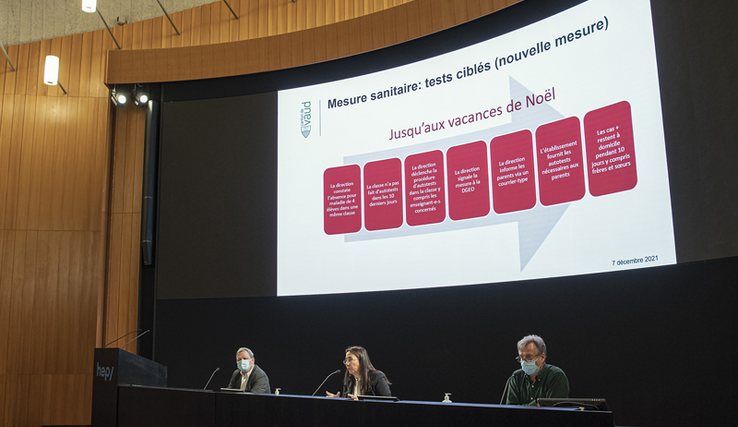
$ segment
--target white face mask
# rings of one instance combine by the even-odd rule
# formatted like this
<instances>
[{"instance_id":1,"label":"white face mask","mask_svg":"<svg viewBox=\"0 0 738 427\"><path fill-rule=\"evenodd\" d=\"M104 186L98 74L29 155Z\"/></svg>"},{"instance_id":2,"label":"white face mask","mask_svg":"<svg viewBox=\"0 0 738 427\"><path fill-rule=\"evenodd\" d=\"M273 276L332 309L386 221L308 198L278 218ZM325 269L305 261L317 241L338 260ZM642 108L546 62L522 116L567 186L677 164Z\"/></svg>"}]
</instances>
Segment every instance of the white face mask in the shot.
<instances>
[{"instance_id":1,"label":"white face mask","mask_svg":"<svg viewBox=\"0 0 738 427\"><path fill-rule=\"evenodd\" d=\"M251 368L250 361L251 360L243 359L239 361L238 360L237 365L238 369L243 372L246 372Z\"/></svg>"}]
</instances>

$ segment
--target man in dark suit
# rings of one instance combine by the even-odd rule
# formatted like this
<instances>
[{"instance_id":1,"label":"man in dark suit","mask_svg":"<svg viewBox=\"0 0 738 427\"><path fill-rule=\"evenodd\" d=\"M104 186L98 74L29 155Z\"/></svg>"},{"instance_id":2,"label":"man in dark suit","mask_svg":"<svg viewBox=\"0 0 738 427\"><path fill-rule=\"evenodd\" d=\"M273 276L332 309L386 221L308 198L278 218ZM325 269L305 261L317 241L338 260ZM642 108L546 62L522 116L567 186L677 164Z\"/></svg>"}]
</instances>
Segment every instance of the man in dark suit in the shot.
<instances>
[{"instance_id":1,"label":"man in dark suit","mask_svg":"<svg viewBox=\"0 0 738 427\"><path fill-rule=\"evenodd\" d=\"M236 354L236 360L237 368L232 375L228 387L232 389L239 389L246 392L257 393L271 393L268 375L260 368L255 363L254 353L249 348L241 347Z\"/></svg>"}]
</instances>

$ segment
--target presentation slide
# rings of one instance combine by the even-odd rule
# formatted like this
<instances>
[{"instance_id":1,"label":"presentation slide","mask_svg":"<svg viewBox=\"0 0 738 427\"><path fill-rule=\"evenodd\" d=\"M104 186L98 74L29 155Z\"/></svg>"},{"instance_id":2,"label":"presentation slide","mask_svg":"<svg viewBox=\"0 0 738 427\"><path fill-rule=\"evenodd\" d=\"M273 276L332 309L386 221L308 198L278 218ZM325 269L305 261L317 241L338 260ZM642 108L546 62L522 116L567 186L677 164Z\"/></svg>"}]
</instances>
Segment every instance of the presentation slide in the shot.
<instances>
[{"instance_id":1,"label":"presentation slide","mask_svg":"<svg viewBox=\"0 0 738 427\"><path fill-rule=\"evenodd\" d=\"M408 65L338 81L281 91L278 95L278 227L277 290L279 296L373 291L490 283L623 270L676 263L671 207L650 4L648 0L591 0L546 19L486 41Z\"/></svg>"}]
</instances>

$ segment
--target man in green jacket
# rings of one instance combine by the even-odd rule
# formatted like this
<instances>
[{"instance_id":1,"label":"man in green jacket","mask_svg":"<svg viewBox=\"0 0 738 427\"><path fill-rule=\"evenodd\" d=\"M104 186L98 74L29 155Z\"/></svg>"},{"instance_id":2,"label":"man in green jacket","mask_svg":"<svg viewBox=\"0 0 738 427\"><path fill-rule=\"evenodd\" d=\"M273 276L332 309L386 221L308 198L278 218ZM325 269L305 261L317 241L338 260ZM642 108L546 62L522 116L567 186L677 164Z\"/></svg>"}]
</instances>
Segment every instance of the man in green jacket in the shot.
<instances>
[{"instance_id":1,"label":"man in green jacket","mask_svg":"<svg viewBox=\"0 0 738 427\"><path fill-rule=\"evenodd\" d=\"M517 345L519 356L515 359L521 363L521 369L515 371L510 378L507 393L506 403L510 405L518 405L537 406L537 398L567 398L569 394L569 387L568 380L563 370L555 366L546 364L547 350L543 339L537 335L528 335L519 341Z\"/></svg>"}]
</instances>

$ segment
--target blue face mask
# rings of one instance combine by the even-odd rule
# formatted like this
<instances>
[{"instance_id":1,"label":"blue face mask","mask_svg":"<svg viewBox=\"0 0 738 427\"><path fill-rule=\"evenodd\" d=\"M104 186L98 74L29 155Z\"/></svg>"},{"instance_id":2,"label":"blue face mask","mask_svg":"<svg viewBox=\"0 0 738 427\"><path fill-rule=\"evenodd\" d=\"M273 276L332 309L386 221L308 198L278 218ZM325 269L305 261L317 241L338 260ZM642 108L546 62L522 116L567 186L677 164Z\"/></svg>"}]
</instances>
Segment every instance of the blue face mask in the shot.
<instances>
[{"instance_id":1,"label":"blue face mask","mask_svg":"<svg viewBox=\"0 0 738 427\"><path fill-rule=\"evenodd\" d=\"M251 360L243 359L239 361L238 360L237 365L239 370L243 372L246 372L251 368L250 361Z\"/></svg>"},{"instance_id":2,"label":"blue face mask","mask_svg":"<svg viewBox=\"0 0 738 427\"><path fill-rule=\"evenodd\" d=\"M530 360L532 361L521 361L521 367L525 373L525 374L529 375L533 375L537 373L539 369L535 362L535 360Z\"/></svg>"}]
</instances>

